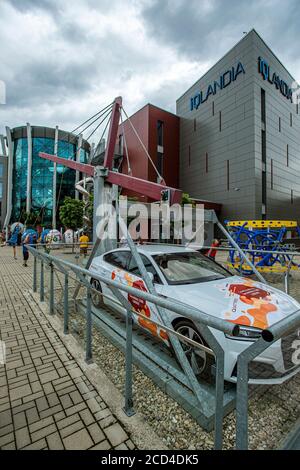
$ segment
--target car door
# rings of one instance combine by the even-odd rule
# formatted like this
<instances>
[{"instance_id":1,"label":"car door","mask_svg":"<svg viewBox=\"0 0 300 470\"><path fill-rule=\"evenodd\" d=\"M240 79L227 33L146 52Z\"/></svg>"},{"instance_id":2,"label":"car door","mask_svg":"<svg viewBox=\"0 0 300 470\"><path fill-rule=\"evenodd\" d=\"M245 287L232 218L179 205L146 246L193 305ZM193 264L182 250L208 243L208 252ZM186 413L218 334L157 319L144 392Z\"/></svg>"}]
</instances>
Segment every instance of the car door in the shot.
<instances>
[{"instance_id":1,"label":"car door","mask_svg":"<svg viewBox=\"0 0 300 470\"><path fill-rule=\"evenodd\" d=\"M134 314L134 320L138 325L165 342L169 345L168 336L164 329L148 320L149 319L153 320L161 324L162 320L158 311L155 305L151 303L130 294L128 294L127 299L132 306L133 310L143 315L143 317ZM146 292L147 289L136 262L133 256L131 256L128 266L127 284L135 288ZM153 273L153 283L158 294L161 290L162 286L162 281L157 271L150 258L142 254L140 254L142 260L147 272Z\"/></svg>"},{"instance_id":2,"label":"car door","mask_svg":"<svg viewBox=\"0 0 300 470\"><path fill-rule=\"evenodd\" d=\"M101 274L108 278L120 283L126 284L126 276L128 263L130 258L131 254L128 250L117 250L103 255L103 262L101 268ZM124 309L114 295L110 288L104 283L101 284L103 293L105 296L105 303L112 306L114 308L116 308L124 313ZM114 299L111 302L110 298ZM121 290L120 292L125 295Z\"/></svg>"}]
</instances>

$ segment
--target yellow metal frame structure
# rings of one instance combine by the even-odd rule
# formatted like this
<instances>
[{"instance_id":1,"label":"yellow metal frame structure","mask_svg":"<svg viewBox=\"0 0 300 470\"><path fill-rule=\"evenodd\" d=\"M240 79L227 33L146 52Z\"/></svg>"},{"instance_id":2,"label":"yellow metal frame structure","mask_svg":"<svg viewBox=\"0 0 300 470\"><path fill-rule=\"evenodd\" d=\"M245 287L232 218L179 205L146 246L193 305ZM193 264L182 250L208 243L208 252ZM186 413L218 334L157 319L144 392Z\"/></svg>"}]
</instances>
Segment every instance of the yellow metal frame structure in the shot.
<instances>
[{"instance_id":1,"label":"yellow metal frame structure","mask_svg":"<svg viewBox=\"0 0 300 470\"><path fill-rule=\"evenodd\" d=\"M247 221L232 221L225 223L229 227L240 227L245 226L245 228L284 228L282 227L291 228L296 228L298 224L297 225L297 221L279 220L249 220Z\"/></svg>"}]
</instances>

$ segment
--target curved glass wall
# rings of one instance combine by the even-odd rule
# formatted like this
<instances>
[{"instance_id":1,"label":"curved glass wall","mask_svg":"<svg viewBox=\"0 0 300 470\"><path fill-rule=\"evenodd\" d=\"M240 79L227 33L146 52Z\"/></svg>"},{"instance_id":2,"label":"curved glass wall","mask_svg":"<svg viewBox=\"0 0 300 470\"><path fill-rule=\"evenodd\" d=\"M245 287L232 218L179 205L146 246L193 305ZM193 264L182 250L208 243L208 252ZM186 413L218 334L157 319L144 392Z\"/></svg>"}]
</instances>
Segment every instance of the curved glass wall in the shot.
<instances>
[{"instance_id":1,"label":"curved glass wall","mask_svg":"<svg viewBox=\"0 0 300 470\"><path fill-rule=\"evenodd\" d=\"M43 225L51 225L53 208L53 177L54 165L51 161L43 159L39 157L39 152L54 154L54 129L48 129L48 135L52 130L53 138L49 137L34 137L33 131L32 144L32 165L31 196L31 210L37 214ZM13 177L13 186L12 211L11 222L24 219L26 211L27 180L28 145L27 137L14 138L14 149L13 160L14 164ZM56 209L63 200L65 196L75 197L75 171L57 164ZM76 160L76 140L73 135L73 142L58 140L58 157ZM81 162L86 162L88 158L88 151L81 148L80 155ZM57 220L59 217L59 211L57 211Z\"/></svg>"}]
</instances>

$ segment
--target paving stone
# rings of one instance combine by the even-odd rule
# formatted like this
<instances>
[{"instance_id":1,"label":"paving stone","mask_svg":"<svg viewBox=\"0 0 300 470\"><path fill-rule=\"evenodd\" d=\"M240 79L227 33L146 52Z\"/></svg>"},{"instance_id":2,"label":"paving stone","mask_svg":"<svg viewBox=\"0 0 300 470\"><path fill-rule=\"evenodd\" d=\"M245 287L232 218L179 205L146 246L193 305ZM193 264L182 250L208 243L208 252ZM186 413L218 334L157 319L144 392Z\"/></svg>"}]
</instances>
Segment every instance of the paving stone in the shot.
<instances>
[{"instance_id":1,"label":"paving stone","mask_svg":"<svg viewBox=\"0 0 300 470\"><path fill-rule=\"evenodd\" d=\"M16 430L22 428L27 425L26 416L24 411L23 411L19 413L14 415L13 420L14 427Z\"/></svg>"},{"instance_id":2,"label":"paving stone","mask_svg":"<svg viewBox=\"0 0 300 470\"><path fill-rule=\"evenodd\" d=\"M80 416L85 424L87 426L93 423L95 420L93 416L89 410L87 409L85 409L79 412Z\"/></svg>"},{"instance_id":3,"label":"paving stone","mask_svg":"<svg viewBox=\"0 0 300 470\"><path fill-rule=\"evenodd\" d=\"M64 445L67 450L84 450L88 449L93 446L93 442L86 429L83 429L63 439Z\"/></svg>"},{"instance_id":4,"label":"paving stone","mask_svg":"<svg viewBox=\"0 0 300 470\"><path fill-rule=\"evenodd\" d=\"M88 430L95 444L96 444L104 440L105 438L105 436L101 429L97 423L95 423L88 426Z\"/></svg>"},{"instance_id":5,"label":"paving stone","mask_svg":"<svg viewBox=\"0 0 300 470\"><path fill-rule=\"evenodd\" d=\"M43 374L39 375L39 378L42 384L49 382L51 382L57 378L59 377L56 371L54 370L51 372L50 372Z\"/></svg>"},{"instance_id":6,"label":"paving stone","mask_svg":"<svg viewBox=\"0 0 300 470\"><path fill-rule=\"evenodd\" d=\"M67 426L60 430L60 434L62 438L64 438L70 435L75 433L75 432L80 430L85 427L84 423L80 420L77 421L69 426Z\"/></svg>"},{"instance_id":7,"label":"paving stone","mask_svg":"<svg viewBox=\"0 0 300 470\"><path fill-rule=\"evenodd\" d=\"M127 435L119 423L116 423L111 426L103 430L112 445L114 447L120 444L128 439Z\"/></svg>"},{"instance_id":8,"label":"paving stone","mask_svg":"<svg viewBox=\"0 0 300 470\"><path fill-rule=\"evenodd\" d=\"M29 434L28 429L27 427L23 427L23 428L18 430L15 432L16 438L16 444L18 449L20 449L30 444L30 438Z\"/></svg>"},{"instance_id":9,"label":"paving stone","mask_svg":"<svg viewBox=\"0 0 300 470\"><path fill-rule=\"evenodd\" d=\"M56 432L46 437L47 442L48 444L48 448L51 450L63 450L64 448L64 446L60 436L58 432Z\"/></svg>"},{"instance_id":10,"label":"paving stone","mask_svg":"<svg viewBox=\"0 0 300 470\"><path fill-rule=\"evenodd\" d=\"M31 433L31 440L34 442L43 438L57 431L56 427L53 423L52 425L48 426L33 433Z\"/></svg>"},{"instance_id":11,"label":"paving stone","mask_svg":"<svg viewBox=\"0 0 300 470\"><path fill-rule=\"evenodd\" d=\"M110 444L107 440L106 440L90 448L90 450L108 450L112 448Z\"/></svg>"},{"instance_id":12,"label":"paving stone","mask_svg":"<svg viewBox=\"0 0 300 470\"><path fill-rule=\"evenodd\" d=\"M12 423L12 415L10 410L7 410L0 412L0 427L2 427L8 425Z\"/></svg>"},{"instance_id":13,"label":"paving stone","mask_svg":"<svg viewBox=\"0 0 300 470\"><path fill-rule=\"evenodd\" d=\"M32 394L32 392L30 386L31 385L26 385L10 390L10 399L13 400L19 399Z\"/></svg>"},{"instance_id":14,"label":"paving stone","mask_svg":"<svg viewBox=\"0 0 300 470\"><path fill-rule=\"evenodd\" d=\"M47 444L45 439L41 439L41 440L35 442L25 447L24 446L24 450L41 450L47 448Z\"/></svg>"},{"instance_id":15,"label":"paving stone","mask_svg":"<svg viewBox=\"0 0 300 470\"><path fill-rule=\"evenodd\" d=\"M12 443L15 445L14 442L14 434L15 433L11 432L6 434L5 435L0 437L0 449L3 449L4 447L5 446Z\"/></svg>"}]
</instances>

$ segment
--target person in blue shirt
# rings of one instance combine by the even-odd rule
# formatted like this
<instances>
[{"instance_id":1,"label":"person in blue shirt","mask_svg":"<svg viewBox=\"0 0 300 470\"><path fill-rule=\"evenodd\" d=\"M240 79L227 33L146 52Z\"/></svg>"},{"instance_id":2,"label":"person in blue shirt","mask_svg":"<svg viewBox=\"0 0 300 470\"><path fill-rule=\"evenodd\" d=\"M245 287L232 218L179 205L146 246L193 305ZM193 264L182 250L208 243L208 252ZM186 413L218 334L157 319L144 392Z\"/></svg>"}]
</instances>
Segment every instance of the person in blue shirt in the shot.
<instances>
[{"instance_id":1,"label":"person in blue shirt","mask_svg":"<svg viewBox=\"0 0 300 470\"><path fill-rule=\"evenodd\" d=\"M21 233L21 228L19 224L20 223L17 223L14 228L12 232L9 241L8 239L8 244L13 247L13 253L15 261L17 259L16 254L16 246L18 242L18 238L20 231Z\"/></svg>"},{"instance_id":2,"label":"person in blue shirt","mask_svg":"<svg viewBox=\"0 0 300 470\"><path fill-rule=\"evenodd\" d=\"M27 263L29 256L29 252L27 246L26 248L27 243L29 245L33 245L37 243L37 233L35 230L31 229L30 229L26 231L25 232L22 237L22 242L23 250L22 248L23 254L23 266L26 267L28 266Z\"/></svg>"}]
</instances>

